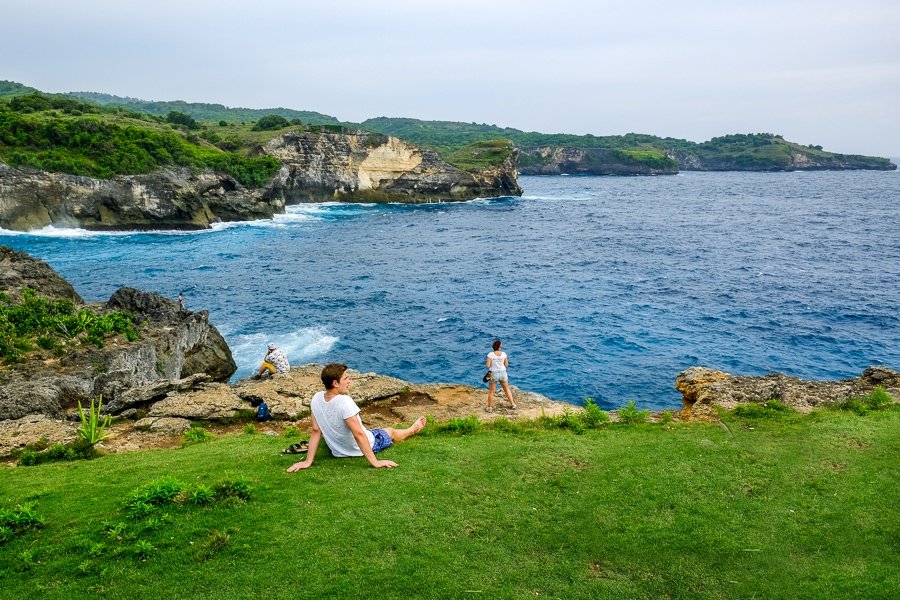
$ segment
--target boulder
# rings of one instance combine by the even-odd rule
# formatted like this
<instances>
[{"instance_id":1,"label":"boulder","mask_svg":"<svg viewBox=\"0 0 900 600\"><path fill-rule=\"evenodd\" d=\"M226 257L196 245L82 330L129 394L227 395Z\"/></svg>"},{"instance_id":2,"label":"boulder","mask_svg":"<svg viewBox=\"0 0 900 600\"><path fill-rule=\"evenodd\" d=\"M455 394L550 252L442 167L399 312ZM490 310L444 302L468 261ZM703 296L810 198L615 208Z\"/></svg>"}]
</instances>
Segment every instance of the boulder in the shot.
<instances>
[{"instance_id":1,"label":"boulder","mask_svg":"<svg viewBox=\"0 0 900 600\"><path fill-rule=\"evenodd\" d=\"M67 444L76 440L76 425L70 422L53 418L42 414L25 415L17 419L0 421L0 456L7 456L15 450L21 450L27 446L40 445L52 446L58 444Z\"/></svg>"},{"instance_id":2,"label":"boulder","mask_svg":"<svg viewBox=\"0 0 900 600\"><path fill-rule=\"evenodd\" d=\"M900 373L882 366L873 366L866 369L859 378L847 379L839 381L808 381L778 373L761 376L737 376L721 371L696 366L685 370L676 377L675 389L682 393L682 417L697 419L716 419L715 407L732 409L739 404L748 402L763 403L775 399L801 412L808 412L815 408L844 401L850 398L863 396L871 392L878 386L882 387L897 400L900 396Z\"/></svg>"},{"instance_id":3,"label":"boulder","mask_svg":"<svg viewBox=\"0 0 900 600\"><path fill-rule=\"evenodd\" d=\"M45 262L34 258L25 253L16 251L7 247L0 246L0 291L6 292L16 299L20 299L22 289L29 288L34 289L39 295L47 298L72 300L75 304L83 304L83 300L74 289L72 285L61 277Z\"/></svg>"}]
</instances>

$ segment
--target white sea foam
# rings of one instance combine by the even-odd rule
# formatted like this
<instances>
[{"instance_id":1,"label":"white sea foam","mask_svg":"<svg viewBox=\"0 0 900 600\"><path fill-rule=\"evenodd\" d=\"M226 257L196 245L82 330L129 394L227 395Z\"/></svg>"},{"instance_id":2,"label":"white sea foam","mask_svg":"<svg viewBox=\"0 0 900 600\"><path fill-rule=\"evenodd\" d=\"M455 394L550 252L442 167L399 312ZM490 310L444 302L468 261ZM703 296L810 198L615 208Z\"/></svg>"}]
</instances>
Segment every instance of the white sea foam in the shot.
<instances>
[{"instance_id":1,"label":"white sea foam","mask_svg":"<svg viewBox=\"0 0 900 600\"><path fill-rule=\"evenodd\" d=\"M274 333L262 332L226 337L239 370L235 374L236 378L244 377L254 372L259 366L267 351L267 343L273 343L287 355L289 361L293 366L314 362L330 350L339 338L328 334L327 327L311 327L285 333Z\"/></svg>"}]
</instances>

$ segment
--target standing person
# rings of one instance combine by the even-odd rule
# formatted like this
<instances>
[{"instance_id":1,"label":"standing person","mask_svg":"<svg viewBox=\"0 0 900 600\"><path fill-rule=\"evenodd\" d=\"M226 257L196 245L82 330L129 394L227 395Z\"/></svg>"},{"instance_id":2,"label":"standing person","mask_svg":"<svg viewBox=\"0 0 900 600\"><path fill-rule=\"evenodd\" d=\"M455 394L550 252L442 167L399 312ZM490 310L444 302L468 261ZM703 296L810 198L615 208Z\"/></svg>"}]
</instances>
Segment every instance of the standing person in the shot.
<instances>
[{"instance_id":1,"label":"standing person","mask_svg":"<svg viewBox=\"0 0 900 600\"><path fill-rule=\"evenodd\" d=\"M255 378L260 379L266 371L271 375L278 373L286 373L290 371L290 366L287 358L284 352L278 349L273 342L268 345L268 351L263 361Z\"/></svg>"},{"instance_id":2,"label":"standing person","mask_svg":"<svg viewBox=\"0 0 900 600\"><path fill-rule=\"evenodd\" d=\"M517 405L514 401L508 382L508 375L507 371L508 363L508 358L505 352L502 351L502 340L495 339L492 345L493 351L487 355L486 366L492 373L492 377L489 383L489 387L487 403L487 412L493 412L494 394L496 387L496 383L499 381L508 400L512 409L516 409Z\"/></svg>"},{"instance_id":3,"label":"standing person","mask_svg":"<svg viewBox=\"0 0 900 600\"><path fill-rule=\"evenodd\" d=\"M419 417L409 428L403 429L390 428L369 430L365 428L359 415L360 409L348 394L351 381L345 364L329 364L321 371L321 379L326 389L315 394L311 402L311 423L312 427L306 460L296 463L287 469L289 473L308 468L312 465L320 441L323 436L333 456L338 457L364 456L373 468L392 468L398 466L394 461L376 459L376 453L416 434L426 426L425 417Z\"/></svg>"},{"instance_id":4,"label":"standing person","mask_svg":"<svg viewBox=\"0 0 900 600\"><path fill-rule=\"evenodd\" d=\"M178 298L178 302L180 311L184 312L186 310L184 302L184 296L182 292L179 292Z\"/></svg>"}]
</instances>

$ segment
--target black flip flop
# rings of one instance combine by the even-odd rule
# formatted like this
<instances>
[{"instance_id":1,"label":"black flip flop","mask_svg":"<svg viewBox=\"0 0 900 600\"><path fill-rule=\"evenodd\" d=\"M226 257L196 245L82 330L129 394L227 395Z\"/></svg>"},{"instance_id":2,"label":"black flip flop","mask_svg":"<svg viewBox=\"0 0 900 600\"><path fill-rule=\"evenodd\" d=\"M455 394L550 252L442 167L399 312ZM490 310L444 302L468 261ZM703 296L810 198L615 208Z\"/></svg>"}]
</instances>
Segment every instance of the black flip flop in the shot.
<instances>
[{"instance_id":1,"label":"black flip flop","mask_svg":"<svg viewBox=\"0 0 900 600\"><path fill-rule=\"evenodd\" d=\"M303 441L298 443L292 444L286 449L281 453L286 454L300 454L308 452L308 441Z\"/></svg>"}]
</instances>

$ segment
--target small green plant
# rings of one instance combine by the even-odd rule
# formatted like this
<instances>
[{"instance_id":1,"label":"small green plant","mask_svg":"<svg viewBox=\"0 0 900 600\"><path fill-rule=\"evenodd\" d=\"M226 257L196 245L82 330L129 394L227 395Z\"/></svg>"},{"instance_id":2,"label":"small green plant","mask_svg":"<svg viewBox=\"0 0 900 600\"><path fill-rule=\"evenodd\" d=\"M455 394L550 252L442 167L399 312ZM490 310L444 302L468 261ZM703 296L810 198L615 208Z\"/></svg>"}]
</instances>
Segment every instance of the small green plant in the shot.
<instances>
[{"instance_id":1,"label":"small green plant","mask_svg":"<svg viewBox=\"0 0 900 600\"><path fill-rule=\"evenodd\" d=\"M210 505L215 499L215 495L209 486L201 485L191 490L185 495L185 500L188 504L200 506Z\"/></svg>"},{"instance_id":2,"label":"small green plant","mask_svg":"<svg viewBox=\"0 0 900 600\"><path fill-rule=\"evenodd\" d=\"M255 424L253 423L248 423L244 425L243 429L243 433L248 435L252 435L257 433L257 429Z\"/></svg>"},{"instance_id":3,"label":"small green plant","mask_svg":"<svg viewBox=\"0 0 900 600\"><path fill-rule=\"evenodd\" d=\"M92 398L89 411L86 415L79 400L78 404L79 414L82 425L76 432L78 438L91 447L92 447L110 435L106 430L111 421L111 415L107 415L101 420L102 398L101 394L96 407Z\"/></svg>"},{"instance_id":4,"label":"small green plant","mask_svg":"<svg viewBox=\"0 0 900 600\"><path fill-rule=\"evenodd\" d=\"M649 416L649 409L639 410L634 400L629 400L625 406L619 409L618 414L620 422L632 425L645 423Z\"/></svg>"},{"instance_id":5,"label":"small green plant","mask_svg":"<svg viewBox=\"0 0 900 600\"><path fill-rule=\"evenodd\" d=\"M227 531L223 531L214 529L209 532L207 539L200 545L198 552L201 558L206 559L210 558L215 554L228 547L231 543L231 534Z\"/></svg>"},{"instance_id":6,"label":"small green plant","mask_svg":"<svg viewBox=\"0 0 900 600\"><path fill-rule=\"evenodd\" d=\"M215 484L212 489L214 495L217 500L232 498L244 501L249 500L252 495L252 488L247 480L242 478L230 479L223 480Z\"/></svg>"},{"instance_id":7,"label":"small green plant","mask_svg":"<svg viewBox=\"0 0 900 600\"><path fill-rule=\"evenodd\" d=\"M599 408L593 398L588 397L584 399L583 407L582 420L585 426L590 429L595 429L604 424L608 423L610 419L608 413Z\"/></svg>"},{"instance_id":8,"label":"small green plant","mask_svg":"<svg viewBox=\"0 0 900 600\"><path fill-rule=\"evenodd\" d=\"M469 417L463 418L455 418L439 425L436 430L443 432L448 432L460 435L466 435L474 433L478 430L481 425L476 415L470 415Z\"/></svg>"},{"instance_id":9,"label":"small green plant","mask_svg":"<svg viewBox=\"0 0 900 600\"><path fill-rule=\"evenodd\" d=\"M299 427L291 426L286 426L283 432L283 436L286 438L294 438L303 436L303 431Z\"/></svg>"},{"instance_id":10,"label":"small green plant","mask_svg":"<svg viewBox=\"0 0 900 600\"><path fill-rule=\"evenodd\" d=\"M211 433L202 427L195 426L184 432L181 447L186 447L191 445L208 442L215 438L215 435Z\"/></svg>"},{"instance_id":11,"label":"small green plant","mask_svg":"<svg viewBox=\"0 0 900 600\"><path fill-rule=\"evenodd\" d=\"M135 557L141 560L147 560L156 549L148 540L143 540L143 539L135 542L132 550Z\"/></svg>"},{"instance_id":12,"label":"small green plant","mask_svg":"<svg viewBox=\"0 0 900 600\"><path fill-rule=\"evenodd\" d=\"M0 509L0 544L23 532L35 529L44 526L44 519L37 513L34 502L29 502L10 509Z\"/></svg>"},{"instance_id":13,"label":"small green plant","mask_svg":"<svg viewBox=\"0 0 900 600\"><path fill-rule=\"evenodd\" d=\"M662 426L667 426L673 421L674 417L674 412L671 410L664 410L660 416L660 422Z\"/></svg>"},{"instance_id":14,"label":"small green plant","mask_svg":"<svg viewBox=\"0 0 900 600\"><path fill-rule=\"evenodd\" d=\"M19 562L18 566L19 570L24 572L29 570L37 564L32 551L26 549L26 550L21 551L18 555Z\"/></svg>"}]
</instances>

